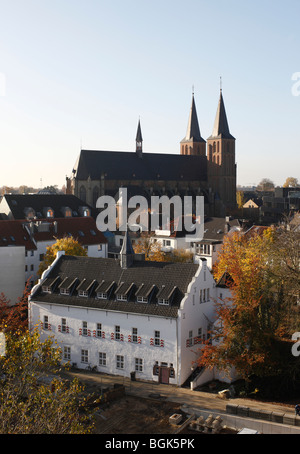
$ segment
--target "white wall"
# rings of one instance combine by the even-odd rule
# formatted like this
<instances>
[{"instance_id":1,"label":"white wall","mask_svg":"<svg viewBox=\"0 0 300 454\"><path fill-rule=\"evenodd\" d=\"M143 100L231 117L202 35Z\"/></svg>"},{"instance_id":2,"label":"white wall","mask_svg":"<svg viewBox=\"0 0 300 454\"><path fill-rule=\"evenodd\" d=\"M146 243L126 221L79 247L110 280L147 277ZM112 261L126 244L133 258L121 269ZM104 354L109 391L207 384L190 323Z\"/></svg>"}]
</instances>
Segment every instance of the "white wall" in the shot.
<instances>
[{"instance_id":1,"label":"white wall","mask_svg":"<svg viewBox=\"0 0 300 454\"><path fill-rule=\"evenodd\" d=\"M207 339L209 323L215 323L215 311L216 291L215 282L205 262L200 262L198 271L195 277L189 286L186 298L182 301L181 308L179 312L180 326L180 340L179 338L181 361L181 370L182 375L180 378L181 384L185 381L197 365L195 362L199 355L199 348L201 344L197 342L198 334L200 329L202 338ZM200 302L200 290L202 290L202 302ZM209 289L209 298L207 298L207 289ZM206 297L203 302L204 289ZM192 331L192 336L190 342L190 331Z\"/></svg>"},{"instance_id":2,"label":"white wall","mask_svg":"<svg viewBox=\"0 0 300 454\"><path fill-rule=\"evenodd\" d=\"M176 350L176 320L159 317L120 313L96 309L44 304L31 301L30 306L30 327L38 326L47 314L52 331L41 330L41 337L53 335L61 347L67 346L71 347L71 363L77 363L77 367L86 368L87 364L81 363L81 349L88 350L88 363L92 366L97 365L99 371L117 375L128 376L135 370L135 358L141 358L143 362L143 372L136 372L137 378L148 380L158 380L158 376L153 376L153 368L157 360L159 366L162 362L167 363L169 368L172 364L175 370L175 377L178 368ZM160 331L163 346L150 346L150 339L154 337L154 330ZM132 334L132 328L138 328L138 334L141 338L141 343L128 342L128 336ZM116 325L120 325L120 331L123 336L123 341L112 340L111 335L115 330ZM79 335L79 331L82 326L82 321L86 321L92 336L85 336ZM97 323L101 323L105 338L99 338L93 337L93 332L96 328ZM70 333L61 333L58 328L62 318L66 318ZM124 355L124 369L122 370L116 368L116 355ZM99 366L99 352L106 353L107 366ZM177 378L171 379L169 383L175 383Z\"/></svg>"},{"instance_id":3,"label":"white wall","mask_svg":"<svg viewBox=\"0 0 300 454\"><path fill-rule=\"evenodd\" d=\"M25 286L24 272L25 266L25 246L8 246L6 247L0 247L0 293L4 293L7 298L11 301L11 304L14 304L18 302L18 298L22 297Z\"/></svg>"}]
</instances>

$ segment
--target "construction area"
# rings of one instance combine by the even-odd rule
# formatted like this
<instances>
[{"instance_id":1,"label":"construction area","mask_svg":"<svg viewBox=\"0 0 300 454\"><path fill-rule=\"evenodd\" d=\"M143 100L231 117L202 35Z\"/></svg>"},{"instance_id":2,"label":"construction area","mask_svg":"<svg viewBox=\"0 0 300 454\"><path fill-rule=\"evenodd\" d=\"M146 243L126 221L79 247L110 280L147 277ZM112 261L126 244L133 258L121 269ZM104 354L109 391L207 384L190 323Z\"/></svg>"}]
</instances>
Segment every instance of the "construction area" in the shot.
<instances>
[{"instance_id":1,"label":"construction area","mask_svg":"<svg viewBox=\"0 0 300 454\"><path fill-rule=\"evenodd\" d=\"M295 417L294 403L287 404L268 402L261 402L244 398L228 398L227 393L216 394L145 381L132 381L130 377L113 376L85 371L73 370L68 373L70 379L77 377L80 382L84 384L87 395L91 397L91 403L96 402L96 415L95 434L195 434L209 434L213 433L236 434L245 428L252 433L275 434L300 434L300 416Z\"/></svg>"}]
</instances>

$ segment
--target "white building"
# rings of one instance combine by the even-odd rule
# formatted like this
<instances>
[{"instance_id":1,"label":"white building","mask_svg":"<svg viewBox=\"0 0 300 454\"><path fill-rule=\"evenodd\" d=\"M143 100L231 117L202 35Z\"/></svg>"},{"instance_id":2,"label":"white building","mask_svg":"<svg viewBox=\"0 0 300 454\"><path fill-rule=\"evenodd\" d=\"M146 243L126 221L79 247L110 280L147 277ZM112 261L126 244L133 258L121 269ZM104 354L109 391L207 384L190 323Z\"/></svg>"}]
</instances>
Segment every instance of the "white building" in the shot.
<instances>
[{"instance_id":1,"label":"white building","mask_svg":"<svg viewBox=\"0 0 300 454\"><path fill-rule=\"evenodd\" d=\"M214 303L218 295L218 289L204 259L197 264L189 263L168 263L143 261L140 257L134 254L129 237L126 235L123 243L120 260L65 256L63 252L59 253L55 261L43 275L41 280L32 290L29 305L29 324L31 329L39 325L42 337L53 335L63 350L63 360L75 363L79 368L96 367L98 371L119 375L128 376L133 372L141 379L181 385L187 380L195 366L198 345L209 337L209 331L215 321Z\"/></svg>"}]
</instances>

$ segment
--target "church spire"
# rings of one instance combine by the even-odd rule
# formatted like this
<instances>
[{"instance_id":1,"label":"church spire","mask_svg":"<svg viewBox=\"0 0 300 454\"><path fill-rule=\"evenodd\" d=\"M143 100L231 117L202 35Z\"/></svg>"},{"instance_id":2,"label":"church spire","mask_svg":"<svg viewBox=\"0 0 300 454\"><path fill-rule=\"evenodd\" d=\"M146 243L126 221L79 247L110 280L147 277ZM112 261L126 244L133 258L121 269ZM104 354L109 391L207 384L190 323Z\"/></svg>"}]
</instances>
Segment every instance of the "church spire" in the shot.
<instances>
[{"instance_id":1,"label":"church spire","mask_svg":"<svg viewBox=\"0 0 300 454\"><path fill-rule=\"evenodd\" d=\"M227 118L222 91L222 86L220 86L220 94L218 106L216 115L212 134L209 138L221 138L234 139L234 138L230 133Z\"/></svg>"},{"instance_id":2,"label":"church spire","mask_svg":"<svg viewBox=\"0 0 300 454\"><path fill-rule=\"evenodd\" d=\"M141 130L140 119L139 121L137 130L136 141L136 153L140 156L138 157L142 157L143 145L143 140Z\"/></svg>"},{"instance_id":3,"label":"church spire","mask_svg":"<svg viewBox=\"0 0 300 454\"><path fill-rule=\"evenodd\" d=\"M189 118L187 130L185 138L181 142L181 154L196 155L200 155L205 154L205 140L201 136L196 107L195 102L194 95L193 91L192 97L192 101Z\"/></svg>"}]
</instances>

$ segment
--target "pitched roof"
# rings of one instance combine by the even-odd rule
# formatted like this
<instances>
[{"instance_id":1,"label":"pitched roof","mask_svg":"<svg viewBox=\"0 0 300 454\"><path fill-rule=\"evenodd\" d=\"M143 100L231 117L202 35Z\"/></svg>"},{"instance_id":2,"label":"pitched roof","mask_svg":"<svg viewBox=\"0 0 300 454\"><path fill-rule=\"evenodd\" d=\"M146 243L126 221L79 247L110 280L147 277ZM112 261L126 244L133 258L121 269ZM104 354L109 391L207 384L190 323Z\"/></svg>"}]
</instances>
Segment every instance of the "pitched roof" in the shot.
<instances>
[{"instance_id":1,"label":"pitched roof","mask_svg":"<svg viewBox=\"0 0 300 454\"><path fill-rule=\"evenodd\" d=\"M61 218L40 220L33 224L33 236L36 242L52 240L58 238L62 238L65 236L71 236L81 244L85 246L96 244L103 244L107 243L107 240L102 232L97 229L96 222L92 217L80 217L78 218ZM27 223L28 227L29 223Z\"/></svg>"},{"instance_id":2,"label":"pitched roof","mask_svg":"<svg viewBox=\"0 0 300 454\"><path fill-rule=\"evenodd\" d=\"M227 118L224 102L222 93L222 89L220 92L220 96L214 125L212 134L209 138L209 139L216 138L220 138L235 139L230 133Z\"/></svg>"},{"instance_id":3,"label":"pitched roof","mask_svg":"<svg viewBox=\"0 0 300 454\"><path fill-rule=\"evenodd\" d=\"M77 217L82 216L81 211L84 207L88 207L91 211L91 213L94 213L92 208L89 205L73 195L67 194L5 194L2 201L6 200L14 219L26 219L26 209L31 208L34 210L36 218L41 218L39 219L46 218L45 209L51 208L54 213L54 217L60 218L64 217L63 209L67 207L71 209L72 215Z\"/></svg>"},{"instance_id":4,"label":"pitched roof","mask_svg":"<svg viewBox=\"0 0 300 454\"><path fill-rule=\"evenodd\" d=\"M42 292L43 282L32 296L31 300L40 302L85 307L90 307L98 309L170 317L177 317L180 303L186 292L188 286L198 269L199 265L188 263L171 263L140 261L136 261L128 269L122 269L118 260L86 257L62 256L54 266L47 277L45 285L59 276L56 289L52 294ZM78 296L76 289L84 279L89 282L96 281L93 291L87 298ZM71 283L76 278L76 284L73 292L70 296L60 294L57 287L67 277ZM96 288L105 293L110 286L113 290L108 299L102 299L96 298ZM128 292L129 301L119 301L116 296L117 287L123 286L118 291ZM158 304L157 299L159 292L165 297L172 297L169 305ZM137 303L137 295L151 295L149 303Z\"/></svg>"},{"instance_id":5,"label":"pitched roof","mask_svg":"<svg viewBox=\"0 0 300 454\"><path fill-rule=\"evenodd\" d=\"M161 180L174 181L207 181L207 162L205 156L193 156L172 154L150 153L142 153L142 160L136 152L108 151L82 150L73 171L75 178L79 180L86 180L90 177L93 180L98 180L102 174L106 180L150 180L157 181Z\"/></svg>"},{"instance_id":6,"label":"pitched roof","mask_svg":"<svg viewBox=\"0 0 300 454\"><path fill-rule=\"evenodd\" d=\"M36 250L37 248L34 242L31 238L29 234L24 228L22 223L18 221L12 220L5 220L0 222L0 247L11 246L24 246L26 250Z\"/></svg>"}]
</instances>

